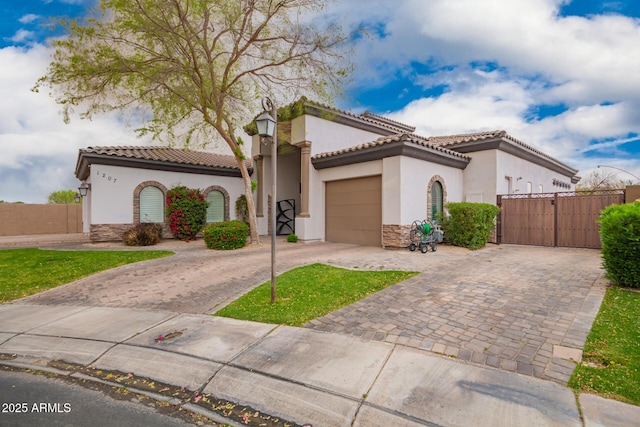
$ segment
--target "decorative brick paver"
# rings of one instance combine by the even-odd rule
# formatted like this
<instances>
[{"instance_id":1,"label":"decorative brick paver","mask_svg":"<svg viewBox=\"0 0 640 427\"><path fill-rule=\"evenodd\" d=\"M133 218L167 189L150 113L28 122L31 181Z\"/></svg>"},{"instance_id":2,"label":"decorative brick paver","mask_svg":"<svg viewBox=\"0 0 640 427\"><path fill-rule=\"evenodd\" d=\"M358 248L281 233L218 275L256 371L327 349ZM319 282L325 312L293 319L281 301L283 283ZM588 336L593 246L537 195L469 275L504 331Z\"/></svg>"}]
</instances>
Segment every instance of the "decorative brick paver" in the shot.
<instances>
[{"instance_id":1,"label":"decorative brick paver","mask_svg":"<svg viewBox=\"0 0 640 427\"><path fill-rule=\"evenodd\" d=\"M575 366L575 362L553 357L554 346L582 349L604 294L607 282L603 280L599 251L585 249L551 248L505 245L468 253L466 257L442 257L439 263L422 269L423 273L331 314L308 323L308 328L350 334L357 330L359 335L372 336L372 332L383 334L381 340L416 347L509 371L566 383ZM426 255L430 263L438 258L439 253ZM386 265L391 268L397 267L390 258Z\"/></svg>"},{"instance_id":2,"label":"decorative brick paver","mask_svg":"<svg viewBox=\"0 0 640 427\"><path fill-rule=\"evenodd\" d=\"M423 254L406 250L392 250L331 243L289 244L279 239L276 269L279 273L297 266L319 262L352 269L370 270L393 269L417 271L421 274L309 323L305 327L418 348L474 363L566 383L575 366L575 362L553 357L554 345L581 350L606 290L599 250L492 245L476 252L441 244L435 253ZM268 244L231 251L207 251L201 241L189 243L169 241L149 249L171 249L177 252L172 257L125 266L105 272L20 300L14 303L106 306L159 309L190 313L212 313L270 278L270 252ZM83 249L124 249L121 244L80 245Z\"/></svg>"}]
</instances>

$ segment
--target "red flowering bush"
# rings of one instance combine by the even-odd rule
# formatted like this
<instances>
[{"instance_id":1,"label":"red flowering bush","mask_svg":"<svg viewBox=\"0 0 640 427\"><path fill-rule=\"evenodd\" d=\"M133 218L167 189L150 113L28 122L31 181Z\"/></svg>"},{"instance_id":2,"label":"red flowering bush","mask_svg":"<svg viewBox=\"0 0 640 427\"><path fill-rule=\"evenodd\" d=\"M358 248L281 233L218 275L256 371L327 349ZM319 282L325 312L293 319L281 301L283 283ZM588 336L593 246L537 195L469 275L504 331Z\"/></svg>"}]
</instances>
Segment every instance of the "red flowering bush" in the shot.
<instances>
[{"instance_id":1,"label":"red flowering bush","mask_svg":"<svg viewBox=\"0 0 640 427\"><path fill-rule=\"evenodd\" d=\"M176 238L185 241L195 240L198 233L202 231L206 221L206 212L209 204L201 193L199 189L192 189L182 186L177 186L167 191L166 202L170 228Z\"/></svg>"}]
</instances>

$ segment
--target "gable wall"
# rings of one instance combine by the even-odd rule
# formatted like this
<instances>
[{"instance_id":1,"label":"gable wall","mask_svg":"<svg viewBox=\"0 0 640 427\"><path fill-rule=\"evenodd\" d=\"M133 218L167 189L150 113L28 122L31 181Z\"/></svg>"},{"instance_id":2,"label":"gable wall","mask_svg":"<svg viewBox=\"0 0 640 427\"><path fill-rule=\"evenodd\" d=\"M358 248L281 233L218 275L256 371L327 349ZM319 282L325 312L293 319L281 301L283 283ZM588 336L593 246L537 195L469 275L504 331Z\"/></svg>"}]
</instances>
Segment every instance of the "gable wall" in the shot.
<instances>
[{"instance_id":1,"label":"gable wall","mask_svg":"<svg viewBox=\"0 0 640 427\"><path fill-rule=\"evenodd\" d=\"M292 120L292 139L293 143L304 141L311 141L311 156L324 152L335 151L343 149L364 143L373 141L380 137L380 134L351 127L335 122L310 115L305 115Z\"/></svg>"}]
</instances>

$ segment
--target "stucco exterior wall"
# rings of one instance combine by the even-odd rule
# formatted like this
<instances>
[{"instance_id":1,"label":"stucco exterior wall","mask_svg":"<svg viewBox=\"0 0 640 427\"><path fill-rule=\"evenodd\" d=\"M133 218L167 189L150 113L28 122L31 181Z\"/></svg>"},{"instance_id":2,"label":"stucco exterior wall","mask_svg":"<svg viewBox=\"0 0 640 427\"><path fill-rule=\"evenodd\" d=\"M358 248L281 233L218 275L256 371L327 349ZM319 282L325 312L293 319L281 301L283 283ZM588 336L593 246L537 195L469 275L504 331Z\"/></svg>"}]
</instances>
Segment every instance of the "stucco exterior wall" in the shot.
<instances>
[{"instance_id":1,"label":"stucco exterior wall","mask_svg":"<svg viewBox=\"0 0 640 427\"><path fill-rule=\"evenodd\" d=\"M429 183L435 175L440 177L446 194L444 203L463 201L463 171L460 169L428 162L412 158L404 157L401 160L401 172L402 180L401 185L396 191L401 192L401 215L398 222L385 221L384 224L410 224L414 221L428 218L427 203Z\"/></svg>"},{"instance_id":2,"label":"stucco exterior wall","mask_svg":"<svg viewBox=\"0 0 640 427\"><path fill-rule=\"evenodd\" d=\"M178 185L182 185L192 188L205 189L210 186L215 185L222 187L228 192L230 200L230 218L235 220L235 201L244 191L242 178L209 175L205 175L162 171L93 164L91 168L90 178L86 181L91 184L89 197L85 198L85 204L91 224L132 224L134 220L133 195L136 187L146 181L156 181L168 188Z\"/></svg>"},{"instance_id":3,"label":"stucco exterior wall","mask_svg":"<svg viewBox=\"0 0 640 427\"><path fill-rule=\"evenodd\" d=\"M464 201L490 203L495 205L497 195L514 193L523 194L528 194L528 183L531 183L531 193L546 193L562 191L570 191L575 189L575 185L571 184L571 178L525 160L508 153L498 150L486 150L466 154L473 159L464 171ZM569 187L554 185L554 179L569 184Z\"/></svg>"},{"instance_id":4,"label":"stucco exterior wall","mask_svg":"<svg viewBox=\"0 0 640 427\"><path fill-rule=\"evenodd\" d=\"M497 150L488 150L472 153L465 154L473 159L463 172L464 178L464 194L463 201L482 203L495 203L495 197L497 185ZM503 175L500 180L505 180ZM506 187L504 192L507 192Z\"/></svg>"},{"instance_id":5,"label":"stucco exterior wall","mask_svg":"<svg viewBox=\"0 0 640 427\"><path fill-rule=\"evenodd\" d=\"M513 184L512 193L526 194L530 192L527 189L527 183L531 182L531 193L546 193L562 191L571 191L575 189L575 185L571 183L571 178L560 174L556 172L501 151L497 151L496 172L496 194L493 194L490 203L496 203L496 195L508 193L508 181L503 177L508 176L513 177ZM552 184L554 179L567 184L565 187Z\"/></svg>"},{"instance_id":6,"label":"stucco exterior wall","mask_svg":"<svg viewBox=\"0 0 640 427\"><path fill-rule=\"evenodd\" d=\"M304 141L311 141L311 156L324 152L334 151L373 141L382 136L372 132L350 127L325 119L309 115L305 115L292 120L292 129L291 134L293 143Z\"/></svg>"}]
</instances>

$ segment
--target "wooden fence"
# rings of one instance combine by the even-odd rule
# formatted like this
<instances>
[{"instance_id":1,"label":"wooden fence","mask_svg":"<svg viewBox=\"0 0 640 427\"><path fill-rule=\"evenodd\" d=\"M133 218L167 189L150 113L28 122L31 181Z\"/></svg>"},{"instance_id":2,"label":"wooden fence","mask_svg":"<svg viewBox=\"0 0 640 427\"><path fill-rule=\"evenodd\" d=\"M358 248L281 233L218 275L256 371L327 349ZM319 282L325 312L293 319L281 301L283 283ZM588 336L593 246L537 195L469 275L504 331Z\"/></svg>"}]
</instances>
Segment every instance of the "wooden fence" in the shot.
<instances>
[{"instance_id":1,"label":"wooden fence","mask_svg":"<svg viewBox=\"0 0 640 427\"><path fill-rule=\"evenodd\" d=\"M502 208L498 218L497 237L498 243L526 244L531 245L588 248L600 248L599 226L597 222L600 212L608 205L625 203L625 190L611 190L607 191L570 192L541 194L514 194L498 196L497 205Z\"/></svg>"}]
</instances>

